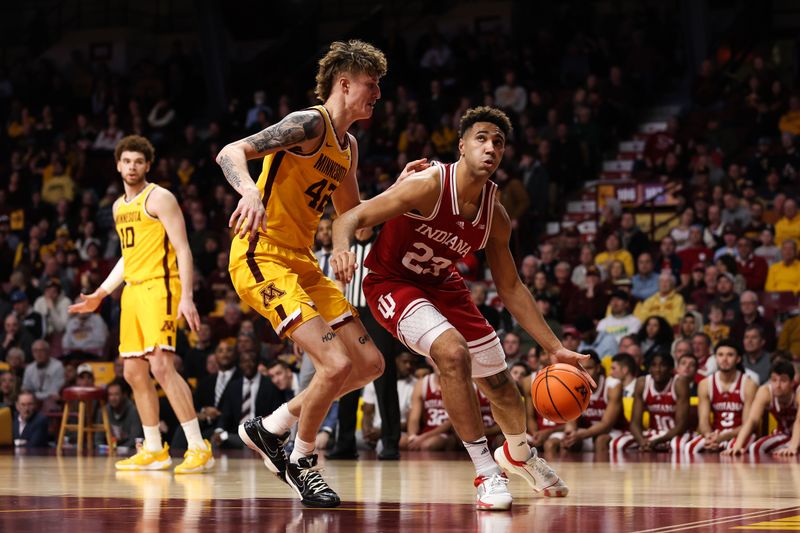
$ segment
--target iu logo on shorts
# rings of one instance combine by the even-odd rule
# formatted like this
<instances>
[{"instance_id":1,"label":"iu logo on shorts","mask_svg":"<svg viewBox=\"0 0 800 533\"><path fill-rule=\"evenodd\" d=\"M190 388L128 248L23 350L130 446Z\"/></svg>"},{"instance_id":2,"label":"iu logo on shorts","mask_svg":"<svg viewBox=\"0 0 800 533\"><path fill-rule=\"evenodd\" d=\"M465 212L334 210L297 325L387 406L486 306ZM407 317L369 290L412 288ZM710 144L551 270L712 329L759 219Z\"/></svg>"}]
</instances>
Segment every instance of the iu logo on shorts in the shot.
<instances>
[{"instance_id":1,"label":"iu logo on shorts","mask_svg":"<svg viewBox=\"0 0 800 533\"><path fill-rule=\"evenodd\" d=\"M392 297L391 293L389 293L380 296L378 300L378 310L380 311L384 318L389 319L395 316L396 303Z\"/></svg>"}]
</instances>

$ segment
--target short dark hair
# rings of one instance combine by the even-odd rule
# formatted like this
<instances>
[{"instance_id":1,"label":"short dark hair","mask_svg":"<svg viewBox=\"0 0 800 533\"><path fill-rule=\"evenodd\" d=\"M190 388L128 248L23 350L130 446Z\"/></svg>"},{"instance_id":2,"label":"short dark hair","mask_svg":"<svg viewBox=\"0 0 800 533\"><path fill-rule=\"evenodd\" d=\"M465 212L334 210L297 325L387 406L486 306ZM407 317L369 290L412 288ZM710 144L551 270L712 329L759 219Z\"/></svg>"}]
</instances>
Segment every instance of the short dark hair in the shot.
<instances>
[{"instance_id":1,"label":"short dark hair","mask_svg":"<svg viewBox=\"0 0 800 533\"><path fill-rule=\"evenodd\" d=\"M787 361L781 360L777 360L771 367L770 374L787 375L792 382L795 376L795 369L793 364Z\"/></svg>"},{"instance_id":2,"label":"short dark hair","mask_svg":"<svg viewBox=\"0 0 800 533\"><path fill-rule=\"evenodd\" d=\"M153 161L155 157L155 149L148 139L142 136L136 135L130 135L121 139L116 145L114 153L116 161L120 161L121 156L123 152L128 151L141 153L145 156L145 161L149 163Z\"/></svg>"},{"instance_id":3,"label":"short dark hair","mask_svg":"<svg viewBox=\"0 0 800 533\"><path fill-rule=\"evenodd\" d=\"M526 376L530 375L531 374L531 370L527 363L526 363L522 361L518 361L511 365L511 368L518 367L522 367L524 370Z\"/></svg>"},{"instance_id":4,"label":"short dark hair","mask_svg":"<svg viewBox=\"0 0 800 533\"><path fill-rule=\"evenodd\" d=\"M285 361L281 359L276 359L272 361L271 361L266 364L267 369L271 369L277 366L280 366L291 371L293 371L293 370L290 364Z\"/></svg>"},{"instance_id":5,"label":"short dark hair","mask_svg":"<svg viewBox=\"0 0 800 533\"><path fill-rule=\"evenodd\" d=\"M743 352L741 347L735 342L731 339L726 338L719 341L714 347L714 353L721 347L726 347L734 349L737 355L741 356Z\"/></svg>"},{"instance_id":6,"label":"short dark hair","mask_svg":"<svg viewBox=\"0 0 800 533\"><path fill-rule=\"evenodd\" d=\"M593 350L585 350L584 353L589 356L589 358L595 362L597 364L601 364L601 361L599 356L597 352Z\"/></svg>"},{"instance_id":7,"label":"short dark hair","mask_svg":"<svg viewBox=\"0 0 800 533\"><path fill-rule=\"evenodd\" d=\"M487 106L481 106L468 109L461 118L459 126L459 138L463 138L467 131L477 122L487 122L496 125L503 133L507 140L510 135L513 128L510 120L506 114L499 109Z\"/></svg>"},{"instance_id":8,"label":"short dark hair","mask_svg":"<svg viewBox=\"0 0 800 533\"><path fill-rule=\"evenodd\" d=\"M658 358L662 359L663 363L669 368L674 369L675 365L675 361L673 357L669 353L662 351L658 351L652 356L648 367L653 365L656 359Z\"/></svg>"},{"instance_id":9,"label":"short dark hair","mask_svg":"<svg viewBox=\"0 0 800 533\"><path fill-rule=\"evenodd\" d=\"M634 358L630 354L622 352L617 354L612 357L612 362L617 363L620 365L627 367L631 375L635 377L638 375L638 367Z\"/></svg>"},{"instance_id":10,"label":"short dark hair","mask_svg":"<svg viewBox=\"0 0 800 533\"><path fill-rule=\"evenodd\" d=\"M761 339L765 339L764 329L761 325L757 324L750 324L745 328L744 332L745 334L749 331L757 331Z\"/></svg>"}]
</instances>

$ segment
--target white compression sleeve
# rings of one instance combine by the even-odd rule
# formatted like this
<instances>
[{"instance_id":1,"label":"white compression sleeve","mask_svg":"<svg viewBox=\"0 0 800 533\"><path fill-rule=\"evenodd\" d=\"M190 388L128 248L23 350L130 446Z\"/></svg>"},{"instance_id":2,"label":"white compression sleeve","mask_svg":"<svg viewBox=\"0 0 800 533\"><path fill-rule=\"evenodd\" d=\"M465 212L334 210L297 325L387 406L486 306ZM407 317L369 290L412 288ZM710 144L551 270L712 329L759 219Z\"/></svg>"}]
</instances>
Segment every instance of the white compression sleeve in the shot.
<instances>
[{"instance_id":1,"label":"white compression sleeve","mask_svg":"<svg viewBox=\"0 0 800 533\"><path fill-rule=\"evenodd\" d=\"M110 294L122 283L124 276L124 264L122 256L106 279L101 285L100 287Z\"/></svg>"}]
</instances>

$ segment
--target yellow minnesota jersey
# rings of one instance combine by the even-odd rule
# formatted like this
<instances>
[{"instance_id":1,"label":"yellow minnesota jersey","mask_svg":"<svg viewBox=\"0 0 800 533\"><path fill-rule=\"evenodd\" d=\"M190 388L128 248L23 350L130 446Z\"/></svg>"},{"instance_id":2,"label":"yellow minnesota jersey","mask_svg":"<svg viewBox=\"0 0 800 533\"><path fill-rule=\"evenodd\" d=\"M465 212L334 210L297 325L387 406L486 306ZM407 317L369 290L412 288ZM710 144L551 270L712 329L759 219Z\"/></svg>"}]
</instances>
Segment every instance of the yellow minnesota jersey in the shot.
<instances>
[{"instance_id":1,"label":"yellow minnesota jersey","mask_svg":"<svg viewBox=\"0 0 800 533\"><path fill-rule=\"evenodd\" d=\"M122 197L117 206L115 217L116 230L121 242L122 256L124 260L124 278L127 284L134 284L157 278L168 278L178 276L177 263L175 251L161 222L146 211L145 204L149 195L158 186L150 183L135 197L129 201Z\"/></svg>"},{"instance_id":2,"label":"yellow minnesota jersey","mask_svg":"<svg viewBox=\"0 0 800 533\"><path fill-rule=\"evenodd\" d=\"M262 171L257 182L266 211L267 225L266 239L276 245L294 249L311 247L320 218L333 193L345 177L351 165L351 151L349 143L344 148L340 146L328 112L322 105L312 107L322 114L325 130L319 147L312 153L304 154L294 151L281 151L264 157Z\"/></svg>"}]
</instances>

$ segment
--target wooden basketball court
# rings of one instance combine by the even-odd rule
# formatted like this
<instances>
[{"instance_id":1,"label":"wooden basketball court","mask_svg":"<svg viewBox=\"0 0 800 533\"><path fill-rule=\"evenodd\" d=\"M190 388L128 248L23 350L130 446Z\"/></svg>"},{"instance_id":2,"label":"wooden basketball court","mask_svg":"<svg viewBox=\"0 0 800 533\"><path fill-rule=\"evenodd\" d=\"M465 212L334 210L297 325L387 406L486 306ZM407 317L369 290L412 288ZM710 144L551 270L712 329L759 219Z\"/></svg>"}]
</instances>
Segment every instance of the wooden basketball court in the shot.
<instances>
[{"instance_id":1,"label":"wooden basketball court","mask_svg":"<svg viewBox=\"0 0 800 533\"><path fill-rule=\"evenodd\" d=\"M331 510L302 508L291 490L272 475L249 452L221 454L213 474L177 477L170 472L115 472L112 458L105 456L46 455L18 453L0 456L0 531L235 531L250 530L275 532L442 531L550 531L565 532L791 531L800 531L800 465L797 459L754 461L747 457L730 460L708 455L688 463L665 454L627 454L621 461L579 453L550 461L571 488L571 494L565 499L548 499L532 494L525 483L514 478L510 486L515 499L512 512L476 512L474 508L473 471L466 454L405 454L401 462L381 462L364 452L360 461L325 462L325 477L342 498L342 507Z\"/></svg>"}]
</instances>

